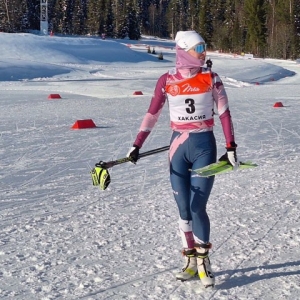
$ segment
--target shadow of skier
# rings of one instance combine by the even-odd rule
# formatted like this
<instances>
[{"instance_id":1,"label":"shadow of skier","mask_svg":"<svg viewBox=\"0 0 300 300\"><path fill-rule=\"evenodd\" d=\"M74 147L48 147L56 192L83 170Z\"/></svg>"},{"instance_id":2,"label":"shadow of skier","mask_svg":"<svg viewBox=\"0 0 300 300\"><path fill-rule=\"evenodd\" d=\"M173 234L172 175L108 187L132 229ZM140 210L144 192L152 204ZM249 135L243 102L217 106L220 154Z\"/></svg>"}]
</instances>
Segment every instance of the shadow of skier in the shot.
<instances>
[{"instance_id":1,"label":"shadow of skier","mask_svg":"<svg viewBox=\"0 0 300 300\"><path fill-rule=\"evenodd\" d=\"M223 275L230 277L220 284L216 284L218 289L230 289L250 284L254 282L273 278L291 276L296 275L300 275L300 269L293 271L276 271L271 273L259 274L259 273L264 272L270 270L274 270L282 268L295 267L300 266L300 261L293 262L289 262L280 264L266 265L241 269L228 270L220 272L215 273L216 277ZM244 273L252 272L250 275ZM243 273L242 275L236 275L239 273ZM257 271L257 273L254 272Z\"/></svg>"}]
</instances>

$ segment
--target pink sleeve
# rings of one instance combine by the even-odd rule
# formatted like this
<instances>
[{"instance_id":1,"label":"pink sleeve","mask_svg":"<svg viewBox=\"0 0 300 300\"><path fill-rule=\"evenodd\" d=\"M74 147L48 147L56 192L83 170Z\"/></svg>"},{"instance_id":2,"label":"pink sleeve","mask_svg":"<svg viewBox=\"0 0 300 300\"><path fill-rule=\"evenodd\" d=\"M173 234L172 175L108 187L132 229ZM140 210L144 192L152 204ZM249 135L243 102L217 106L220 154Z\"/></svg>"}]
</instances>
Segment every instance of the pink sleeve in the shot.
<instances>
[{"instance_id":1,"label":"pink sleeve","mask_svg":"<svg viewBox=\"0 0 300 300\"><path fill-rule=\"evenodd\" d=\"M134 144L141 148L146 139L155 125L158 119L166 100L165 89L168 73L166 73L159 78L156 84L155 91L154 89L154 94L152 97L149 108L142 122Z\"/></svg>"},{"instance_id":2,"label":"pink sleeve","mask_svg":"<svg viewBox=\"0 0 300 300\"><path fill-rule=\"evenodd\" d=\"M213 87L213 97L215 101L218 112L226 142L227 145L230 145L230 143L235 141L234 132L232 121L229 108L228 98L223 84L221 79L220 78L217 73L212 73Z\"/></svg>"}]
</instances>

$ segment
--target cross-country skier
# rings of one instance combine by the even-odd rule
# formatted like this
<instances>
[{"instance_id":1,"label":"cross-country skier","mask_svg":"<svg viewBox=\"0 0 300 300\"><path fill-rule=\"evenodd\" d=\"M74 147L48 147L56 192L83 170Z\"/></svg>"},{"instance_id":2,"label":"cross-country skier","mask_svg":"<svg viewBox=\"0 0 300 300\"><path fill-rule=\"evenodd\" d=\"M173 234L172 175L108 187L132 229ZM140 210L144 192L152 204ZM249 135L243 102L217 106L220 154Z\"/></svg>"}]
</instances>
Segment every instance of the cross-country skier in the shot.
<instances>
[{"instance_id":1,"label":"cross-country skier","mask_svg":"<svg viewBox=\"0 0 300 300\"><path fill-rule=\"evenodd\" d=\"M204 40L196 31L179 31L176 35L176 68L162 75L158 80L148 111L145 116L133 145L126 156L131 157L135 163L138 159L139 151L148 136L156 123L166 100L169 104L171 127L173 131L170 143L169 159L170 163L170 179L173 192L179 211L179 228L183 246L183 253L185 257L185 265L181 272L176 274L176 279L184 281L198 274L205 287L214 286L215 280L208 255L211 246L210 239L210 222L206 210L208 199L214 183L214 176L205 178L192 174L188 169L197 169L216 162L216 143L213 131L214 121L214 105L216 106L222 126L226 142L227 152L220 158L228 160L236 169L239 164L236 152L236 145L227 96L222 82L218 75L207 68L203 67L206 57L206 45Z\"/></svg>"}]
</instances>

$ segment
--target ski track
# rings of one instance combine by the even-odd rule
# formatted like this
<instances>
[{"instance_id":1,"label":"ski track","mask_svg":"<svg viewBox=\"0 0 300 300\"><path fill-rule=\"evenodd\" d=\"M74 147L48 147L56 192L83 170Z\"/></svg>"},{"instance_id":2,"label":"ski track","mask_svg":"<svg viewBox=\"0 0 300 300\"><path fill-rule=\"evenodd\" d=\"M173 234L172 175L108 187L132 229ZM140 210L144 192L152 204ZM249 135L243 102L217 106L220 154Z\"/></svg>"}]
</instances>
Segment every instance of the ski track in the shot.
<instances>
[{"instance_id":1,"label":"ski track","mask_svg":"<svg viewBox=\"0 0 300 300\"><path fill-rule=\"evenodd\" d=\"M93 285L96 285L97 282L103 282L97 276L94 283L89 281L85 282L79 284L79 289L82 289L82 294L78 291L76 295L80 298L84 298L88 299L94 296L98 299L105 299L109 298L114 299L119 299L123 297L128 297L129 293L129 285L132 289L132 285L136 287L142 286L142 291L145 290L145 294L143 294L143 298L147 299L146 292L156 287L147 282L151 281L153 285L164 272L172 271L172 269L148 275L133 279L124 283L103 289L98 292L92 292L85 295L84 290L89 289L93 289ZM209 297L213 299L212 297L216 297L220 293L220 288L216 291L209 295L207 291L203 291L199 286L195 288L194 286L199 285L198 281L193 281L192 283L182 284L174 289L170 292L170 299L182 299L189 296L189 293L196 293L200 298L201 293L205 293L205 298ZM44 282L44 273L47 269L55 267L55 263L45 262L46 264L34 265L30 268L31 272L39 270L38 274L34 275L41 281ZM31 229L35 224L39 224L39 228L44 221L43 220L44 216L39 218L37 217L33 220L25 222L25 231ZM34 291L38 294L42 293L46 294L49 289L53 294L53 290L58 290L55 285L51 288L47 286L40 290L37 287ZM54 219L50 222L53 224L57 223L61 225L64 222L71 222L72 217L61 217L57 220ZM12 274L27 274L28 270L25 266L24 268L13 270ZM16 258L19 263L24 260L29 259L22 254L18 253L14 254ZM71 255L68 259L68 255L64 255L67 262L71 262L72 259L77 260ZM60 251L57 255L58 257L55 259L59 265L62 264L61 260L59 258ZM246 260L242 260L239 264L235 265L234 270L242 265ZM67 271L62 267L60 268L56 266L57 269L63 273ZM48 215L48 220L51 220L49 216L53 217L58 212L54 212L50 215ZM77 250L76 255L80 257L84 254ZM234 275L235 271L227 278L227 282ZM32 277L32 274L26 282L26 284L29 284ZM179 295L185 295L179 297L175 295L176 291L179 292ZM20 224L16 223L13 225L16 227L21 226L21 221ZM11 235L14 233L13 229L7 233ZM122 235L121 240L126 239L126 235ZM54 243L49 242L49 250L51 247ZM13 253L11 249L7 250L6 248L6 252ZM50 251L50 254L56 253L52 251L45 249L46 251ZM133 193L129 191L128 197ZM122 193L122 194L128 189L125 188ZM65 239L65 242L68 243L68 239ZM60 250L62 255L64 250ZM211 257L213 257L215 252L213 252ZM221 286L226 286L223 282ZM70 230L72 229L65 228L65 230ZM166 280L163 276L164 283ZM23 213L19 213L24 217ZM88 271L92 273L96 271L94 271ZM169 277L173 277L171 273ZM170 282L166 282L172 286ZM34 258L39 260L39 257ZM13 255L9 257L12 259ZM3 238L2 241L6 241ZM115 289L118 292L114 292ZM253 251L256 249L255 247Z\"/></svg>"},{"instance_id":2,"label":"ski track","mask_svg":"<svg viewBox=\"0 0 300 300\"><path fill-rule=\"evenodd\" d=\"M227 275L226 275L224 280L218 285L218 289L213 293L210 295L209 299L215 299L222 289L226 289L227 290L234 287L235 286L234 282L230 282L231 278L235 276L236 274L241 272L245 274L245 271L241 271L241 267L246 263L252 260L256 257L262 253L264 253L264 249L268 249L268 245L264 245L268 243L264 241L271 232L275 230L276 227L279 223L288 213L292 208L292 206L289 206L283 210L279 215L277 220L275 220L274 224L265 232L263 236L255 240L253 240L253 247L249 247L248 253L247 257L242 258L241 261L236 264L233 270L227 271ZM258 267L252 269L259 269L259 267ZM259 248L262 248L259 252ZM290 196L294 196L293 194Z\"/></svg>"}]
</instances>

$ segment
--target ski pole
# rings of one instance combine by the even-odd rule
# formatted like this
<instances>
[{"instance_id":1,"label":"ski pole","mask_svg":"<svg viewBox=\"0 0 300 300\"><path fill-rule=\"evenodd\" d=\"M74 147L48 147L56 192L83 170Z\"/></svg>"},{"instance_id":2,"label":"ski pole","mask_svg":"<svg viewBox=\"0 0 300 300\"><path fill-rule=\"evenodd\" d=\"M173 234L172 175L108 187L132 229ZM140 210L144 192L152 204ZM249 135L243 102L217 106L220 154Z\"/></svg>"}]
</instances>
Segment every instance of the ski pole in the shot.
<instances>
[{"instance_id":1,"label":"ski pole","mask_svg":"<svg viewBox=\"0 0 300 300\"><path fill-rule=\"evenodd\" d=\"M125 157L115 160L106 162L102 161L96 164L94 168L92 169L90 173L92 178L93 185L101 187L100 188L100 189L105 190L109 184L110 182L110 175L108 171L108 169L114 166L128 162L132 162L132 158L130 157ZM164 147L153 149L139 154L139 155L138 159L151 155L159 153L164 151L169 150L169 146L164 146Z\"/></svg>"},{"instance_id":2,"label":"ski pole","mask_svg":"<svg viewBox=\"0 0 300 300\"><path fill-rule=\"evenodd\" d=\"M106 169L107 169L120 164L132 161L131 157L126 157L122 158L112 161L105 162L101 161L97 164L95 165ZM169 150L169 146L163 146L165 147L158 148L141 153L139 155L138 159L151 155L162 152L168 150Z\"/></svg>"},{"instance_id":3,"label":"ski pole","mask_svg":"<svg viewBox=\"0 0 300 300\"><path fill-rule=\"evenodd\" d=\"M211 71L212 65L213 64L211 60L208 58L207 62L206 60L207 68L210 72Z\"/></svg>"}]
</instances>

